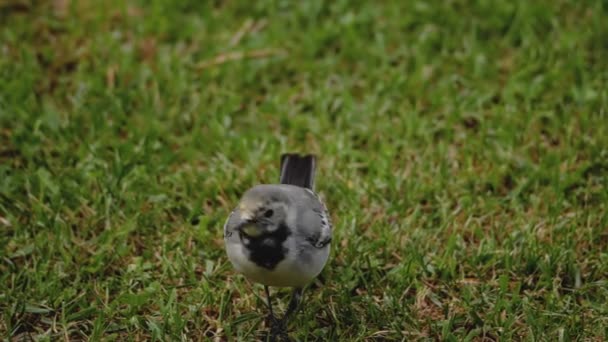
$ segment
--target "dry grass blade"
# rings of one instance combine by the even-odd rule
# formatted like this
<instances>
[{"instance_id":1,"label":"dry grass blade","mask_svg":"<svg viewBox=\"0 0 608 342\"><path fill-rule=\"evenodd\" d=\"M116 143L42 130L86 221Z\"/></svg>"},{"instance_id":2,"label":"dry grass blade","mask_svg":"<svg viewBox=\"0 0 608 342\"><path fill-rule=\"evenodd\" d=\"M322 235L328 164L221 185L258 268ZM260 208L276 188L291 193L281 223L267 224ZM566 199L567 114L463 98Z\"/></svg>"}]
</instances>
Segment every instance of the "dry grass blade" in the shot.
<instances>
[{"instance_id":1,"label":"dry grass blade","mask_svg":"<svg viewBox=\"0 0 608 342\"><path fill-rule=\"evenodd\" d=\"M202 70L224 64L228 62L243 60L248 59L261 59L275 57L284 57L288 55L288 54L285 50L272 48L268 48L266 49L254 50L246 52L240 51L235 52L231 52L219 55L209 60L201 61L195 65L195 69Z\"/></svg>"}]
</instances>

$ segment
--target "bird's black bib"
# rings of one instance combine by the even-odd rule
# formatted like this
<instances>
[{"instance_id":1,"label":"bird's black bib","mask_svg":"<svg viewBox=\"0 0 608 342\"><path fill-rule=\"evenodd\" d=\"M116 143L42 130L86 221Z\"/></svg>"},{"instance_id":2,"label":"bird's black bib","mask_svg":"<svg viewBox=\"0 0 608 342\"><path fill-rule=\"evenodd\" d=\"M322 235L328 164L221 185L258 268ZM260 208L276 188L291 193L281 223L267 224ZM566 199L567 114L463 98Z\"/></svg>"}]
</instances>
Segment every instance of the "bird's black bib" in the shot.
<instances>
[{"instance_id":1,"label":"bird's black bib","mask_svg":"<svg viewBox=\"0 0 608 342\"><path fill-rule=\"evenodd\" d=\"M246 234L240 233L241 240L250 253L250 260L259 266L272 271L285 257L288 251L288 249L282 245L290 234L290 232L285 223L282 223L277 230L255 237L247 236Z\"/></svg>"}]
</instances>

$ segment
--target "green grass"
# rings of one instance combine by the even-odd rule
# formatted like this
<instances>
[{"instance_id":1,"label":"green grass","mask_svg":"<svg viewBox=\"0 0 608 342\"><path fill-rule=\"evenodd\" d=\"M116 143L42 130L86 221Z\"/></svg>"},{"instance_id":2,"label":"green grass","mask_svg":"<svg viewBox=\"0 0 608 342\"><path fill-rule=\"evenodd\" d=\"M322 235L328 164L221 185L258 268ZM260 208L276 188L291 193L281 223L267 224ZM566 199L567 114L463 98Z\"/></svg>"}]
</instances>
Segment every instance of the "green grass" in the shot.
<instances>
[{"instance_id":1,"label":"green grass","mask_svg":"<svg viewBox=\"0 0 608 342\"><path fill-rule=\"evenodd\" d=\"M306 305L289 327L291 337L300 340L608 340L608 1L305 1L301 2L191 1L48 1L0 1L0 334L7 338L121 340L254 339L264 331L262 291L234 272L223 250L222 225L243 192L254 184L276 182L280 152L315 152L320 158L317 186L332 214L335 230L331 262L306 294ZM275 304L284 311L289 293L279 290Z\"/></svg>"}]
</instances>

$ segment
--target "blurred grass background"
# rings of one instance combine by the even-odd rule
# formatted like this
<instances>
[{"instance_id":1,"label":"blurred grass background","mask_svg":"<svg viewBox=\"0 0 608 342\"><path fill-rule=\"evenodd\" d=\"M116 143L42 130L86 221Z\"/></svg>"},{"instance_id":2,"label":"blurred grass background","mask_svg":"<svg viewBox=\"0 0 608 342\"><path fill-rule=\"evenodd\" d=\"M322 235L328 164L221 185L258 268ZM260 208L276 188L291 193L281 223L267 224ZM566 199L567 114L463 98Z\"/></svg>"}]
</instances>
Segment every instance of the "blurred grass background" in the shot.
<instances>
[{"instance_id":1,"label":"blurred grass background","mask_svg":"<svg viewBox=\"0 0 608 342\"><path fill-rule=\"evenodd\" d=\"M0 334L8 339L65 340L255 340L264 329L261 290L234 273L223 251L222 224L243 191L254 184L277 182L279 154L290 150L319 154L318 188L331 210L335 229L332 258L321 278L307 290L305 306L290 326L291 337L300 340L604 340L608 338L608 215L605 207L608 199L608 1L341 1L48 1L4 0L0 4ZM279 290L280 309L285 309L287 293Z\"/></svg>"}]
</instances>

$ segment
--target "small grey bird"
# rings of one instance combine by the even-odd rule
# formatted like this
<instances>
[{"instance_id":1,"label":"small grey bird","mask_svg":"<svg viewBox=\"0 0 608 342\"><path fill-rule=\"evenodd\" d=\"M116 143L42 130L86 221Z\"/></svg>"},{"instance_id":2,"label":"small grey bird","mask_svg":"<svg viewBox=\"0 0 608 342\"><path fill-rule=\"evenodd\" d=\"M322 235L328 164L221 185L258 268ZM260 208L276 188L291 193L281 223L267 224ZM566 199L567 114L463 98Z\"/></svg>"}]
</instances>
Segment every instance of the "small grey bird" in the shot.
<instances>
[{"instance_id":1,"label":"small grey bird","mask_svg":"<svg viewBox=\"0 0 608 342\"><path fill-rule=\"evenodd\" d=\"M332 231L329 215L325 206L314 192L315 157L311 155L283 154L281 158L280 184L270 184L258 185L248 190L242 197L237 207L229 216L224 227L224 237L227 254L235 269L251 280L264 285L272 324L285 323L288 317L298 307L304 286L310 282L322 271L329 257ZM287 287L295 288L283 319L277 321L273 313L268 286Z\"/></svg>"}]
</instances>

